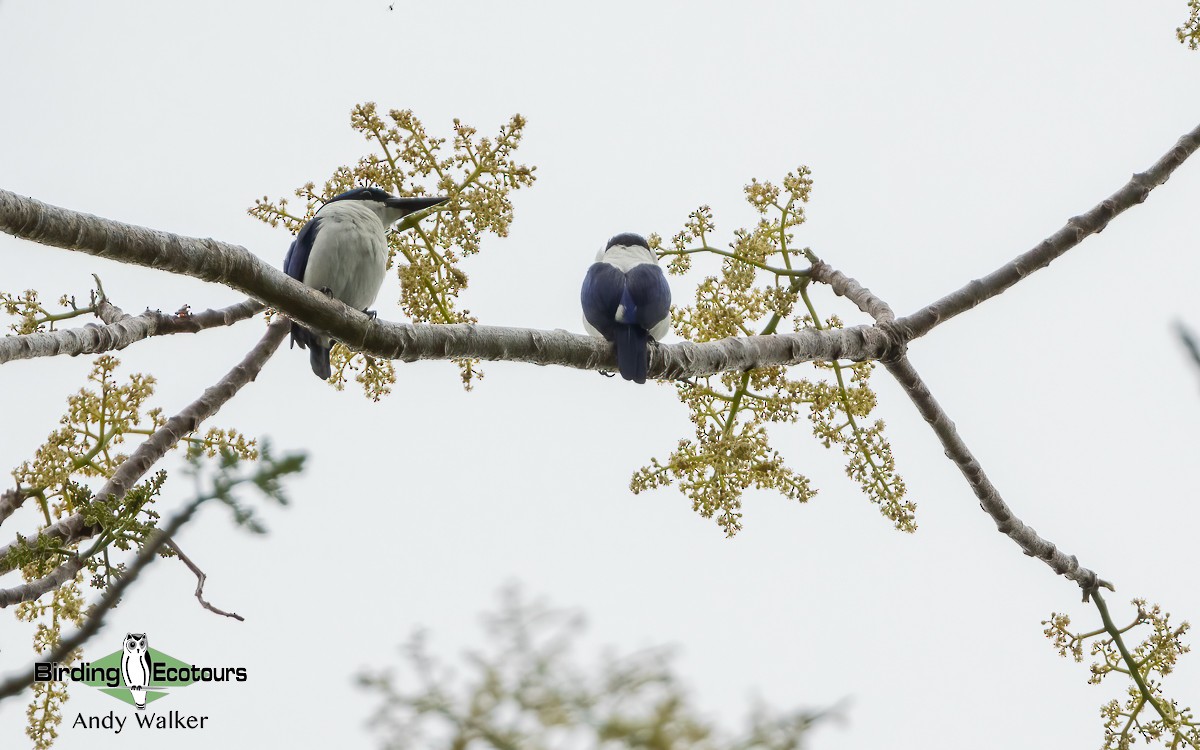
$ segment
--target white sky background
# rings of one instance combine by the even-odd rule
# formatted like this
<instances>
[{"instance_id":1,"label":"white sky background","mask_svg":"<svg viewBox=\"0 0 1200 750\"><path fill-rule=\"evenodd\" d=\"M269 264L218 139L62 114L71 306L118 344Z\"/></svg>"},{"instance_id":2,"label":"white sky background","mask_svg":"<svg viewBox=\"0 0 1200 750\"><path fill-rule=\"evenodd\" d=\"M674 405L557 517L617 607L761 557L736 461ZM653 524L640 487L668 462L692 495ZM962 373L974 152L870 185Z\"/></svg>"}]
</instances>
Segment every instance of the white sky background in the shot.
<instances>
[{"instance_id":1,"label":"white sky background","mask_svg":"<svg viewBox=\"0 0 1200 750\"><path fill-rule=\"evenodd\" d=\"M580 330L578 285L599 244L618 231L674 233L698 204L713 205L721 244L756 217L741 195L751 177L776 180L803 162L817 183L800 241L907 313L1026 250L1149 166L1200 120L1200 57L1175 42L1185 2L842 3L799 2L542 4L369 2L46 3L6 0L0 13L0 186L66 207L160 229L239 243L277 264L291 238L245 215L256 196L280 196L366 153L347 116L357 101L415 110L433 133L449 134L453 116L492 134L515 111L530 120L520 160L538 166L536 186L516 193L514 229L468 261L467 307L485 323ZM481 640L477 616L507 581L590 616L589 647L678 644L678 666L704 709L738 722L754 692L779 708L849 702L847 722L815 731L812 747L1099 747L1099 705L1124 693L1125 683L1087 686L1087 667L1057 657L1038 624L1054 610L1071 612L1081 630L1098 626L1076 588L998 534L905 395L878 370L879 407L921 523L915 537L896 533L842 473L843 456L819 447L804 424L775 430L776 443L822 492L806 507L769 493L747 493L743 533L729 541L674 488L633 497L629 474L693 431L672 391L566 369L491 362L476 392L465 394L450 363L401 365L396 393L380 405L317 383L302 352L284 350L212 421L311 454L308 472L290 483L293 508L264 511L272 533L263 539L231 531L227 511L212 505L180 538L181 545L209 574L209 599L248 618L241 624L199 609L192 576L180 563L156 562L84 651L92 659L118 649L121 633L147 631L152 646L193 663L247 665L249 683L194 686L154 707L210 716L208 730L111 735L68 728L76 713L133 712L98 692L79 688L67 706L60 748L369 743L363 720L376 701L351 684L358 668L392 661L413 627L428 627L435 651L449 658ZM1179 619L1200 620L1194 532L1200 519L1194 475L1200 382L1171 334L1177 316L1200 328L1195 220L1200 166L1194 159L1140 205L1046 270L912 345L911 358L1009 503L1028 524L1119 586L1107 599L1122 623L1133 595L1160 602ZM124 310L219 307L241 297L223 288L0 236L0 289L86 294L94 272ZM119 354L124 372L151 371L160 379L155 403L173 414L231 366L262 334L258 321L141 343ZM10 363L3 371L0 467L17 466L46 437L91 365L83 358ZM0 615L0 673L30 661L29 628ZM1168 695L1200 708L1200 656L1190 655L1168 682ZM23 746L24 703L0 706L0 745ZM391 276L376 304L382 317L397 319L398 282ZM854 309L821 290L817 309L861 321ZM162 510L187 500L188 485L171 483ZM6 523L0 540L29 528L26 514ZM692 290L674 280L676 302L689 302Z\"/></svg>"}]
</instances>

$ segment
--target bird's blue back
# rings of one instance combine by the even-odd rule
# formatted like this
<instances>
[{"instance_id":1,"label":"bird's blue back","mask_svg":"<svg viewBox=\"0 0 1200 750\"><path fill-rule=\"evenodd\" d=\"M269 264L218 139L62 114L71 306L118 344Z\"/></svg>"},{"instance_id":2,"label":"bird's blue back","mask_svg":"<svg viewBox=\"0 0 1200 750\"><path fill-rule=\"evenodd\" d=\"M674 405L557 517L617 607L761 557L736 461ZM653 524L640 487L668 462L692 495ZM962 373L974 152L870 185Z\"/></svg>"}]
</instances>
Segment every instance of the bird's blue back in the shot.
<instances>
[{"instance_id":1,"label":"bird's blue back","mask_svg":"<svg viewBox=\"0 0 1200 750\"><path fill-rule=\"evenodd\" d=\"M612 342L616 329L615 314L625 291L625 274L613 265L597 261L590 267L585 277L581 291L581 299L585 319L608 340Z\"/></svg>"},{"instance_id":2,"label":"bird's blue back","mask_svg":"<svg viewBox=\"0 0 1200 750\"><path fill-rule=\"evenodd\" d=\"M662 269L658 265L642 264L629 270L625 275L626 293L635 306L635 313L631 316L636 324L649 331L669 315L671 300L670 289Z\"/></svg>"}]
</instances>

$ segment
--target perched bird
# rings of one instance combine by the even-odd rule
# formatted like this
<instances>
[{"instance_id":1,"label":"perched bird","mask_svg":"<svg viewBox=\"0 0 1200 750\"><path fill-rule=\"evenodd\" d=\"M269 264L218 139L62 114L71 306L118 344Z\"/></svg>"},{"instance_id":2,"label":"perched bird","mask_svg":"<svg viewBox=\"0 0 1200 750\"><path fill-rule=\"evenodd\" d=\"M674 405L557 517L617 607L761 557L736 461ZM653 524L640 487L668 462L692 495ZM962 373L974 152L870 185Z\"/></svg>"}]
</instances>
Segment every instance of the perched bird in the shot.
<instances>
[{"instance_id":1,"label":"perched bird","mask_svg":"<svg viewBox=\"0 0 1200 750\"><path fill-rule=\"evenodd\" d=\"M623 233L612 237L596 257L596 261L589 269L582 285L581 296L585 327L590 334L611 341L615 345L619 372L623 378L639 383L646 382L649 339L659 340L669 332L671 292L657 258L643 237L632 233Z\"/></svg>"},{"instance_id":2,"label":"perched bird","mask_svg":"<svg viewBox=\"0 0 1200 750\"><path fill-rule=\"evenodd\" d=\"M367 308L375 301L385 275L388 251L385 233L391 224L410 214L447 201L446 197L395 197L378 188L364 187L339 194L324 204L302 228L291 245L284 260L284 271L290 276L368 314ZM293 322L291 334L292 344L309 349L312 371L320 378L327 379L331 376L330 351L334 342L329 337L317 334Z\"/></svg>"}]
</instances>

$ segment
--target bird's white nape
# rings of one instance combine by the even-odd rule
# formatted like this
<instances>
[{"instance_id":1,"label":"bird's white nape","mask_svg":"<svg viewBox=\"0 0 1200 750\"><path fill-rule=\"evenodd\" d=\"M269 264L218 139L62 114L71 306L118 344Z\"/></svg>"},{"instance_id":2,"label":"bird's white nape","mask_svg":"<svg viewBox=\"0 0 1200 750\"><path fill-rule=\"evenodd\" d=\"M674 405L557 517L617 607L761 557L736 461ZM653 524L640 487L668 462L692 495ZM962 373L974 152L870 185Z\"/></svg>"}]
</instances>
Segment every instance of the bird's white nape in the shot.
<instances>
[{"instance_id":1,"label":"bird's white nape","mask_svg":"<svg viewBox=\"0 0 1200 750\"><path fill-rule=\"evenodd\" d=\"M595 261L610 264L625 272L640 264L647 264L658 265L658 260L656 254L647 248L640 245L615 245L599 251Z\"/></svg>"}]
</instances>

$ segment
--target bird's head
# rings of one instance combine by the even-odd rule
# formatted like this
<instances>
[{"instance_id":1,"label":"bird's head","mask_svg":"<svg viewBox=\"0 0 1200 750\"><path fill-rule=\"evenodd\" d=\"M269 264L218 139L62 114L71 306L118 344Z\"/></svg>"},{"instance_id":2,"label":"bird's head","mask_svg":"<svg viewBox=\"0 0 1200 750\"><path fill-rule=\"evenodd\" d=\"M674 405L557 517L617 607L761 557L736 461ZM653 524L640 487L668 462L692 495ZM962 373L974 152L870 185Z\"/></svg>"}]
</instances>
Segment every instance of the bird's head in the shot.
<instances>
[{"instance_id":1,"label":"bird's head","mask_svg":"<svg viewBox=\"0 0 1200 750\"><path fill-rule=\"evenodd\" d=\"M343 201L356 201L369 208L379 216L385 227L412 213L434 206L447 201L448 197L396 197L377 187L361 187L334 196L328 203Z\"/></svg>"},{"instance_id":2,"label":"bird's head","mask_svg":"<svg viewBox=\"0 0 1200 750\"><path fill-rule=\"evenodd\" d=\"M640 253L644 252L648 257L653 258L654 254L649 248L647 240L640 235L633 233L620 233L609 239L605 246L596 256L596 262L602 261L608 252L620 249L621 253L634 252Z\"/></svg>"}]
</instances>

